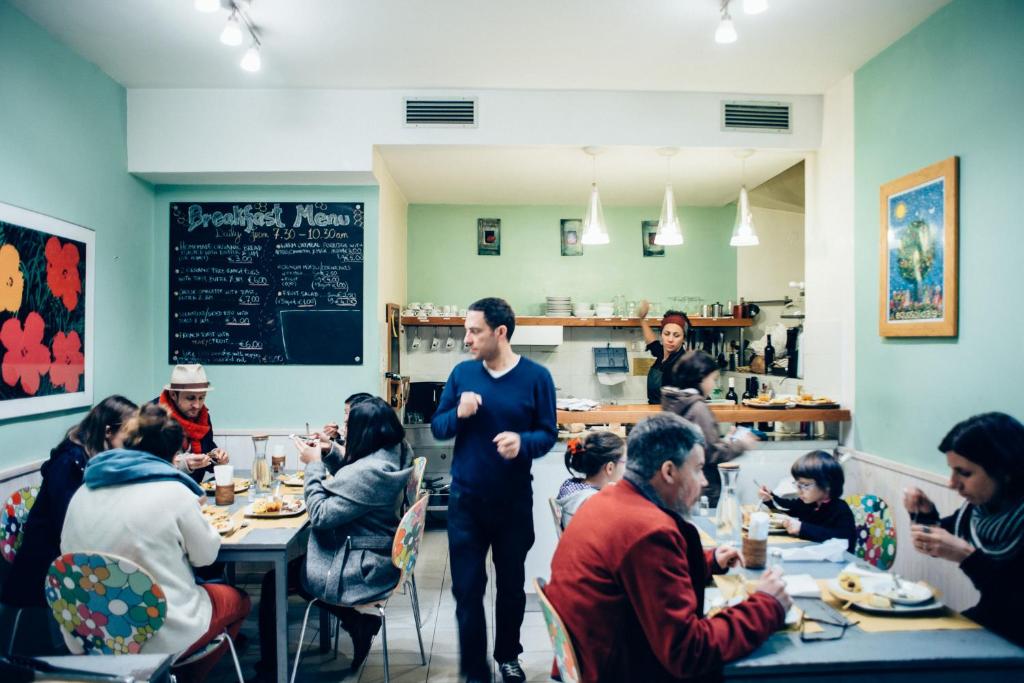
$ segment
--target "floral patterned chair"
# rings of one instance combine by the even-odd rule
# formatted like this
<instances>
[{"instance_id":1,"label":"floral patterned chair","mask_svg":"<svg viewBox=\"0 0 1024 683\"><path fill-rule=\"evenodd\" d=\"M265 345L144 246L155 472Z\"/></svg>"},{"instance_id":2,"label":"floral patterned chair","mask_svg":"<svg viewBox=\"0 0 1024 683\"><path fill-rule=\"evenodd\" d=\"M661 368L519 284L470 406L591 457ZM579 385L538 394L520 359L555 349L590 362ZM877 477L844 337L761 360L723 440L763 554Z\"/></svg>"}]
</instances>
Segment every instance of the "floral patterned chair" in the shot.
<instances>
[{"instance_id":1,"label":"floral patterned chair","mask_svg":"<svg viewBox=\"0 0 1024 683\"><path fill-rule=\"evenodd\" d=\"M853 512L856 526L856 542L854 554L873 566L887 571L895 561L897 546L895 523L889 506L886 501L874 494L852 495L844 497Z\"/></svg>"},{"instance_id":2,"label":"floral patterned chair","mask_svg":"<svg viewBox=\"0 0 1024 683\"><path fill-rule=\"evenodd\" d=\"M562 620L544 593L546 582L540 578L536 578L533 583L537 594L555 655L556 664L563 683L578 683L581 679L575 651L568 632Z\"/></svg>"},{"instance_id":3,"label":"floral patterned chair","mask_svg":"<svg viewBox=\"0 0 1024 683\"><path fill-rule=\"evenodd\" d=\"M422 664L427 665L422 640L420 614L418 596L413 579L413 574L418 556L419 547L425 530L426 510L429 496L422 496L410 507L401 520L392 543L392 563L400 572L399 580L390 594L383 598L369 603L357 605L346 605L361 611L378 614L382 619L381 629L383 656L384 682L389 683L389 660L388 656L386 606L391 596L403 589L409 593L412 607ZM295 682L303 648L303 643L310 612L313 606L323 601L313 598L307 607L300 632L299 644L294 663L291 678L291 683ZM337 632L335 638L335 647L337 650Z\"/></svg>"},{"instance_id":4,"label":"floral patterned chair","mask_svg":"<svg viewBox=\"0 0 1024 683\"><path fill-rule=\"evenodd\" d=\"M24 487L11 494L4 503L0 516L0 553L7 562L13 564L17 553L22 543L24 527L39 492L39 487ZM7 653L12 654L19 623L23 609L18 607L15 611Z\"/></svg>"},{"instance_id":5,"label":"floral patterned chair","mask_svg":"<svg viewBox=\"0 0 1024 683\"><path fill-rule=\"evenodd\" d=\"M140 653L146 643L163 626L167 612L167 603L161 588L147 571L128 559L99 553L67 553L53 561L48 571L45 586L45 595L54 618L67 638L88 655L120 655ZM227 640L240 683L244 681L233 643L225 632L187 659L175 661L174 666L190 664L216 651Z\"/></svg>"},{"instance_id":6,"label":"floral patterned chair","mask_svg":"<svg viewBox=\"0 0 1024 683\"><path fill-rule=\"evenodd\" d=\"M427 459L421 456L413 459L412 464L412 470L406 486L404 510L406 510L414 504L418 499L422 490L425 470Z\"/></svg>"}]
</instances>

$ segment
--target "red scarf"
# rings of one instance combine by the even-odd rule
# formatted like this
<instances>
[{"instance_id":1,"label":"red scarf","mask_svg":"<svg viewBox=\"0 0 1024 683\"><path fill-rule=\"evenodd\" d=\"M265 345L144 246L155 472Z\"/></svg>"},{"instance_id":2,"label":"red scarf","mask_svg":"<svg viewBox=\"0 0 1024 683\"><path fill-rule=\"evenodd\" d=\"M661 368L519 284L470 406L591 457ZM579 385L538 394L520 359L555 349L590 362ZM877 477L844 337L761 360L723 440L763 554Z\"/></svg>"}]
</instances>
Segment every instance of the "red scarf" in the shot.
<instances>
[{"instance_id":1,"label":"red scarf","mask_svg":"<svg viewBox=\"0 0 1024 683\"><path fill-rule=\"evenodd\" d=\"M159 397L159 402L182 427L189 442L189 449L192 453L199 454L203 453L200 441L210 432L209 412L205 405L201 410L196 421L192 421L179 412L177 407L171 398L168 390L164 390Z\"/></svg>"}]
</instances>

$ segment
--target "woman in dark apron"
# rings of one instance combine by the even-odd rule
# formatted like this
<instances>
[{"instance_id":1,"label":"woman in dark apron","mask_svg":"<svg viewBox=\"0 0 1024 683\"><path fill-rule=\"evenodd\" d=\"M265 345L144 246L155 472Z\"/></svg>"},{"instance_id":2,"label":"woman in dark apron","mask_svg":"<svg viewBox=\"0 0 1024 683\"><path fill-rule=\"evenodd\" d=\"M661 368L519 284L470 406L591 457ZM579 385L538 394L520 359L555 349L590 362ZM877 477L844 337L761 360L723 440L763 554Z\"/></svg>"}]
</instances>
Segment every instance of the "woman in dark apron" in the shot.
<instances>
[{"instance_id":1,"label":"woman in dark apron","mask_svg":"<svg viewBox=\"0 0 1024 683\"><path fill-rule=\"evenodd\" d=\"M672 369L685 351L685 340L691 324L684 312L670 310L662 317L660 336L654 332L647 317L650 306L646 299L640 302L638 313L647 350L655 357L655 362L649 371L647 378L647 396L649 404L661 404L661 387L666 386L677 386Z\"/></svg>"}]
</instances>

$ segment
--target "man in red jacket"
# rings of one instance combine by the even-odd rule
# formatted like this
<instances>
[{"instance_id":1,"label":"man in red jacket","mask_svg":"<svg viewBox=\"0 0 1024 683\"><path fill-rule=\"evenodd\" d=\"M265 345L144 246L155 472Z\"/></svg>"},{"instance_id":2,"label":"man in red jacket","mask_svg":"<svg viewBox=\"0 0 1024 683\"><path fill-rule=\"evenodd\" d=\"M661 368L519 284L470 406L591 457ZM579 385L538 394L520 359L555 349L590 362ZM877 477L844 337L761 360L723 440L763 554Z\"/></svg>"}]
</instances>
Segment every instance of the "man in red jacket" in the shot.
<instances>
[{"instance_id":1,"label":"man in red jacket","mask_svg":"<svg viewBox=\"0 0 1024 683\"><path fill-rule=\"evenodd\" d=\"M715 680L724 664L749 654L782 626L791 600L777 571L766 571L749 599L710 618L703 617L704 588L712 573L722 573L743 559L735 549L726 547L703 551L697 529L683 518L707 483L703 475L703 437L695 426L674 414L661 413L641 421L629 435L627 468L624 480L597 493L577 513L561 538L553 558L551 581L545 593L565 623L577 653L583 681L636 681Z\"/></svg>"}]
</instances>

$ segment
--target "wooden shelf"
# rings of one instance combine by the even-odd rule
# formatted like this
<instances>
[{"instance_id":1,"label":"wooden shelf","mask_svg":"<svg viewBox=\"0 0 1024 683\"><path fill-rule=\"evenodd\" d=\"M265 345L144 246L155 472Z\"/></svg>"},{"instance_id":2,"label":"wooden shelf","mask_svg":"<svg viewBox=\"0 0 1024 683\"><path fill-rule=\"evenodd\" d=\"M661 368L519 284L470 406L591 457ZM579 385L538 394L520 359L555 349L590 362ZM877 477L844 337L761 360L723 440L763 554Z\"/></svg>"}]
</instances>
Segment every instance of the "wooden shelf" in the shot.
<instances>
[{"instance_id":1,"label":"wooden shelf","mask_svg":"<svg viewBox=\"0 0 1024 683\"><path fill-rule=\"evenodd\" d=\"M846 409L795 408L782 410L762 409L716 404L708 405L717 420L724 423L781 421L788 422L849 422L851 418L850 411ZM613 405L601 406L591 411L557 411L557 422L561 424L580 423L589 425L614 423L621 424L634 424L647 417L661 411L661 407L657 405L638 404L640 405Z\"/></svg>"},{"instance_id":2,"label":"wooden shelf","mask_svg":"<svg viewBox=\"0 0 1024 683\"><path fill-rule=\"evenodd\" d=\"M517 326L553 325L567 327L640 327L640 318L555 317L539 316L517 316L516 321ZM426 326L463 327L465 320L462 316L420 318L413 316L403 316L400 323L405 326ZM748 318L736 319L730 317L712 318L690 317L692 327L738 328L752 326L753 320ZM652 328L660 328L660 320L650 320Z\"/></svg>"}]
</instances>

